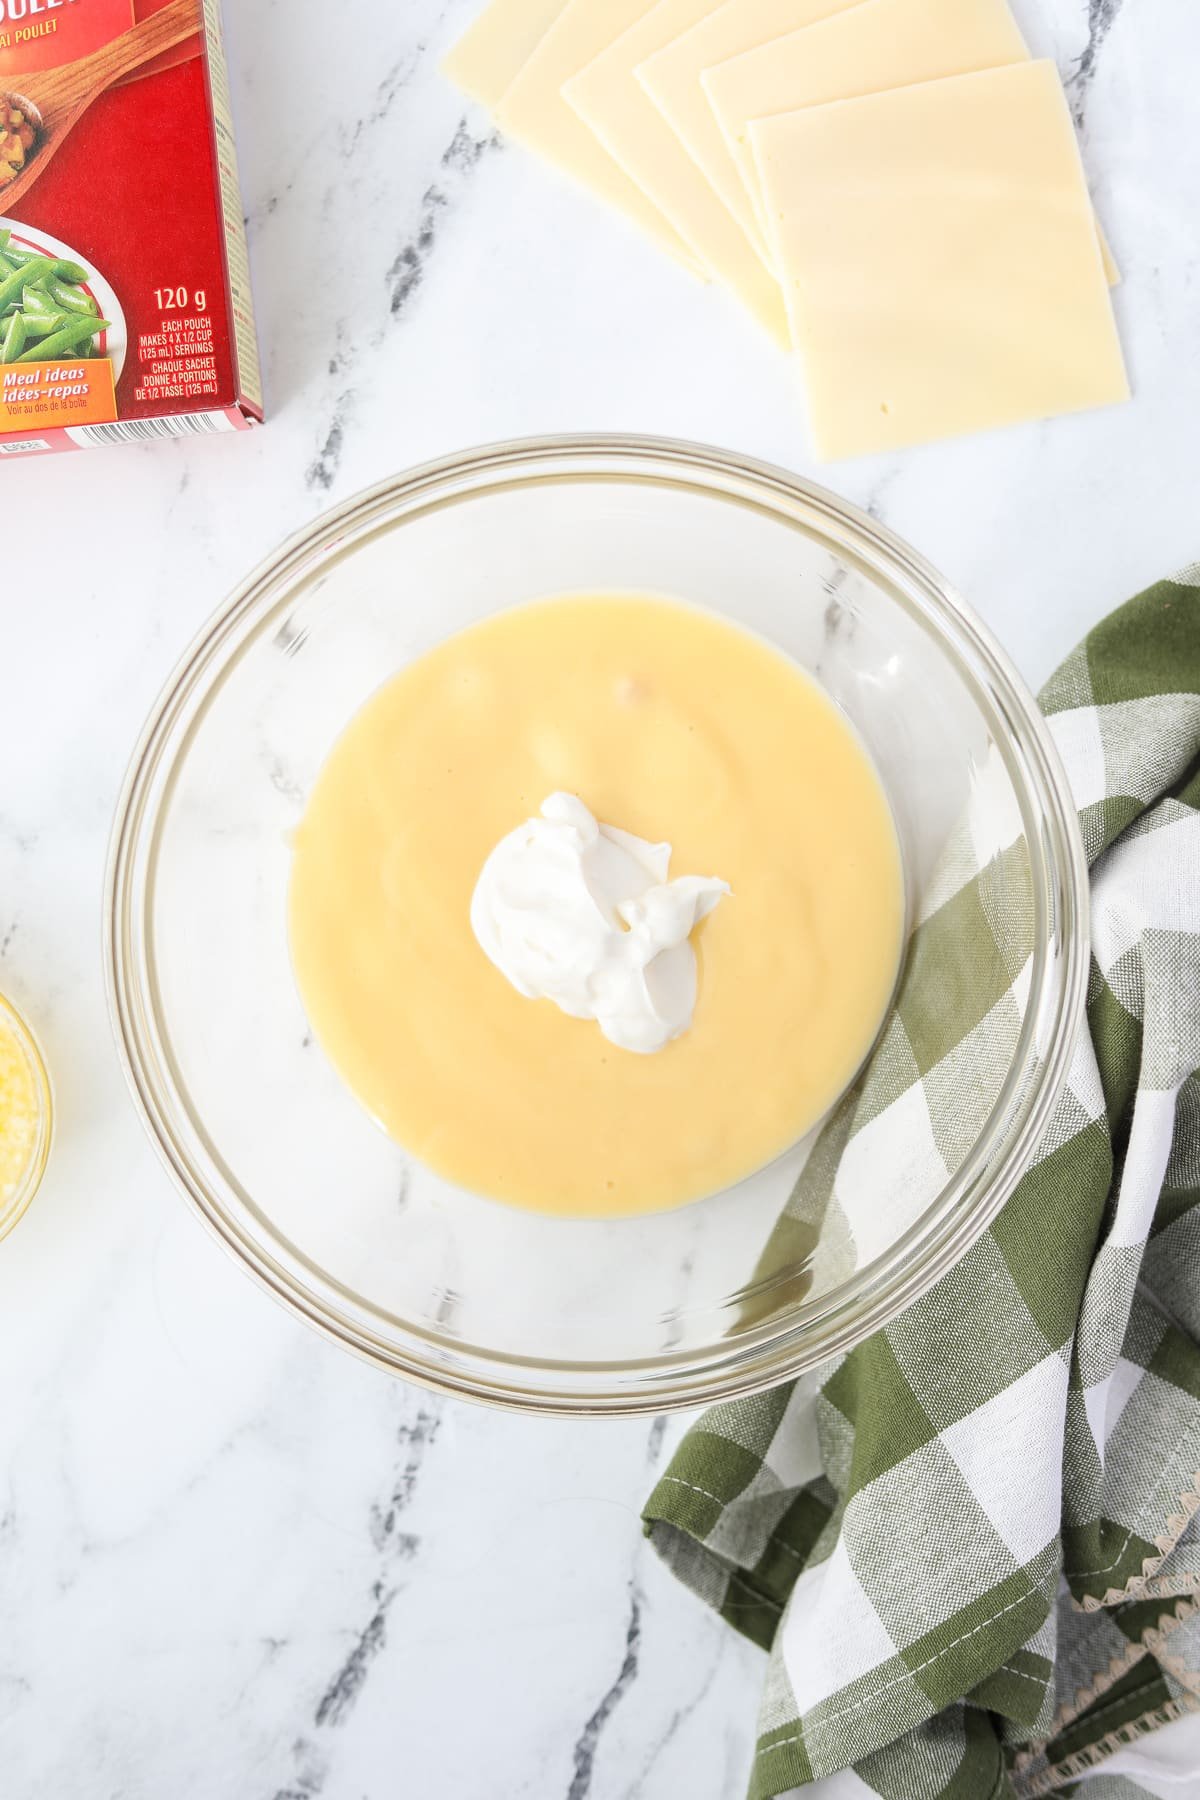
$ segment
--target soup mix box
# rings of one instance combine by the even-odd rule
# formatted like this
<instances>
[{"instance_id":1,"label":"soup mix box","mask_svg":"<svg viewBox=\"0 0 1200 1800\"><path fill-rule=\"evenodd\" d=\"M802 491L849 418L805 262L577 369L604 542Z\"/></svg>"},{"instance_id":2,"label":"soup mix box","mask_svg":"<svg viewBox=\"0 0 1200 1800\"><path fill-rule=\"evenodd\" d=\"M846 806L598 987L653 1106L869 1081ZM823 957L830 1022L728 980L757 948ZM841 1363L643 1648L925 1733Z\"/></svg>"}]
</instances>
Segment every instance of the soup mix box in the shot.
<instances>
[{"instance_id":1,"label":"soup mix box","mask_svg":"<svg viewBox=\"0 0 1200 1800\"><path fill-rule=\"evenodd\" d=\"M0 0L0 458L19 458L117 443L245 429L262 419L261 385L218 0Z\"/></svg>"}]
</instances>

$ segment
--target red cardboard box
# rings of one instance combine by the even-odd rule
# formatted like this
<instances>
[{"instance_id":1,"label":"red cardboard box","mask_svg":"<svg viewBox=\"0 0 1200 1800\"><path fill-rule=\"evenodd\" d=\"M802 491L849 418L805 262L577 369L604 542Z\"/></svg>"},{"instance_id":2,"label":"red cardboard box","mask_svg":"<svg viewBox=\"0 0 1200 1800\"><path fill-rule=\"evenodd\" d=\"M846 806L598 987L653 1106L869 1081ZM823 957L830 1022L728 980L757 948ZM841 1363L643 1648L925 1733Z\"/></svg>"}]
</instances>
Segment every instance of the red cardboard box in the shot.
<instances>
[{"instance_id":1,"label":"red cardboard box","mask_svg":"<svg viewBox=\"0 0 1200 1800\"><path fill-rule=\"evenodd\" d=\"M218 0L0 0L0 458L246 428L264 415Z\"/></svg>"}]
</instances>

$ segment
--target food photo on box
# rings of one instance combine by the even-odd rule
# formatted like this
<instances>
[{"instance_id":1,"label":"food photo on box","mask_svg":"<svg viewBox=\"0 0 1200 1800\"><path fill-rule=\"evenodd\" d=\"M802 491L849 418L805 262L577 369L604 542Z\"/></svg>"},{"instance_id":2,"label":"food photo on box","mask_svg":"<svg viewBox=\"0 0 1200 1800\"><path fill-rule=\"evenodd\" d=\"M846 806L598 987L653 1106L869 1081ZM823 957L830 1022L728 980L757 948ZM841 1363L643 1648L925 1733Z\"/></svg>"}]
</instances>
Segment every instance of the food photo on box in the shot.
<instances>
[{"instance_id":1,"label":"food photo on box","mask_svg":"<svg viewBox=\"0 0 1200 1800\"><path fill-rule=\"evenodd\" d=\"M17 457L167 436L240 429L262 420L261 386L219 8L202 0L5 0L0 30L0 456Z\"/></svg>"},{"instance_id":2,"label":"food photo on box","mask_svg":"<svg viewBox=\"0 0 1200 1800\"><path fill-rule=\"evenodd\" d=\"M0 1369L0 1794L11 1800L955 1800L1181 1800L1200 1795L1200 367L1200 170L1193 0L405 0L0 0Z\"/></svg>"}]
</instances>

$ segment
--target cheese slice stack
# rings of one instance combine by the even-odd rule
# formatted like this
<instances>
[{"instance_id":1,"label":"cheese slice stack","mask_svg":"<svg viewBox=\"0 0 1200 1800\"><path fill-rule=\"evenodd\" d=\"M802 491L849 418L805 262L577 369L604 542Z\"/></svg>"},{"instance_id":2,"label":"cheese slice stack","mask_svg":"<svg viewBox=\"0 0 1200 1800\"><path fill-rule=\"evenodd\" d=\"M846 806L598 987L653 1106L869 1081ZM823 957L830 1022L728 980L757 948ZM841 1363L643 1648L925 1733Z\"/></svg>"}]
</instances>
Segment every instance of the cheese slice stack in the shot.
<instances>
[{"instance_id":1,"label":"cheese slice stack","mask_svg":"<svg viewBox=\"0 0 1200 1800\"><path fill-rule=\"evenodd\" d=\"M492 0L446 57L442 70L469 96L493 111L560 13L564 10L565 0Z\"/></svg>"},{"instance_id":2,"label":"cheese slice stack","mask_svg":"<svg viewBox=\"0 0 1200 1800\"><path fill-rule=\"evenodd\" d=\"M1129 392L1100 246L1069 109L1054 64L1039 60L776 116L751 124L750 134L807 389L815 447L822 460L854 456L1121 401Z\"/></svg>"},{"instance_id":3,"label":"cheese slice stack","mask_svg":"<svg viewBox=\"0 0 1200 1800\"><path fill-rule=\"evenodd\" d=\"M675 130L715 190L755 240L762 254L769 259L769 246L761 234L735 162L705 92L702 79L708 69L801 28L808 27L856 4L856 0L729 0L648 60L637 72L641 83Z\"/></svg>"},{"instance_id":4,"label":"cheese slice stack","mask_svg":"<svg viewBox=\"0 0 1200 1800\"><path fill-rule=\"evenodd\" d=\"M640 66L708 14L725 5L725 0L661 0L603 53L565 85L565 98L630 176L651 197L714 278L726 285L782 346L791 346L782 288L771 268L763 237L725 202L638 78Z\"/></svg>"},{"instance_id":5,"label":"cheese slice stack","mask_svg":"<svg viewBox=\"0 0 1200 1800\"><path fill-rule=\"evenodd\" d=\"M782 36L699 72L699 84L721 131L756 224L766 240L770 237L749 136L750 123L764 117L1027 60L1030 55L1006 0L858 0L807 28ZM1102 249L1109 281L1115 285L1120 276L1102 237ZM724 5L722 20L734 9Z\"/></svg>"},{"instance_id":6,"label":"cheese slice stack","mask_svg":"<svg viewBox=\"0 0 1200 1800\"><path fill-rule=\"evenodd\" d=\"M669 254L686 263L695 263L686 245L644 191L626 175L563 97L563 84L600 53L646 12L646 0L573 0L558 13L493 108L500 128L594 191L648 232Z\"/></svg>"},{"instance_id":7,"label":"cheese slice stack","mask_svg":"<svg viewBox=\"0 0 1200 1800\"><path fill-rule=\"evenodd\" d=\"M792 345L802 365L817 453L825 459L862 454L1122 400L1129 394L1108 288L1117 275L1096 226L1074 130L1054 65L1032 60L1005 0L493 0L446 61L453 80L492 109L501 126L640 226L677 260L726 285L779 343Z\"/></svg>"},{"instance_id":8,"label":"cheese slice stack","mask_svg":"<svg viewBox=\"0 0 1200 1800\"><path fill-rule=\"evenodd\" d=\"M1026 60L1029 54L1006 0L867 0L805 29L784 35L700 73L700 82L756 220L765 237L769 234L750 138L750 123L765 117Z\"/></svg>"}]
</instances>

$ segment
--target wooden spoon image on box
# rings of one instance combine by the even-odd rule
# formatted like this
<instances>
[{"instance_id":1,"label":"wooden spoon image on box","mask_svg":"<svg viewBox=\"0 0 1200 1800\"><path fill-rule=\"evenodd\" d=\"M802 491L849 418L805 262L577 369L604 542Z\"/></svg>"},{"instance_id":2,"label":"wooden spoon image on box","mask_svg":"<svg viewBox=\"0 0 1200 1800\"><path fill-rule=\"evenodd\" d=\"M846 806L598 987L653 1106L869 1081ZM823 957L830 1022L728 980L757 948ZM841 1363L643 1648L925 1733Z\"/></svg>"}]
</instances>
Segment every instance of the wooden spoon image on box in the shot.
<instances>
[{"instance_id":1,"label":"wooden spoon image on box","mask_svg":"<svg viewBox=\"0 0 1200 1800\"><path fill-rule=\"evenodd\" d=\"M168 5L98 50L61 68L5 78L0 85L0 96L19 106L37 133L20 171L11 181L0 181L0 210L7 211L33 184L91 104L111 86L157 56L200 31L201 17L197 0L171 0Z\"/></svg>"}]
</instances>

